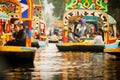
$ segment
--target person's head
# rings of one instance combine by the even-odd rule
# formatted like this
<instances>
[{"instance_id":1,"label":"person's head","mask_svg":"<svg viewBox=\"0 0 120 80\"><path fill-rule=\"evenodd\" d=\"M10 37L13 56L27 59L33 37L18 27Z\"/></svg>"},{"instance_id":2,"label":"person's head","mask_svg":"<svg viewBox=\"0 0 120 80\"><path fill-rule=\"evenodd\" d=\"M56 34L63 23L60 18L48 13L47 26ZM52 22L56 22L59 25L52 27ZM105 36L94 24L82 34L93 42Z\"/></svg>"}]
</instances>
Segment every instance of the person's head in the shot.
<instances>
[{"instance_id":1,"label":"person's head","mask_svg":"<svg viewBox=\"0 0 120 80\"><path fill-rule=\"evenodd\" d=\"M19 32L19 27L20 26L16 25L14 27L15 32Z\"/></svg>"},{"instance_id":2,"label":"person's head","mask_svg":"<svg viewBox=\"0 0 120 80\"><path fill-rule=\"evenodd\" d=\"M94 32L93 34L92 32L92 37L95 38L96 37L98 33Z\"/></svg>"},{"instance_id":3,"label":"person's head","mask_svg":"<svg viewBox=\"0 0 120 80\"><path fill-rule=\"evenodd\" d=\"M69 27L68 30L68 32L72 32L72 28Z\"/></svg>"},{"instance_id":4,"label":"person's head","mask_svg":"<svg viewBox=\"0 0 120 80\"><path fill-rule=\"evenodd\" d=\"M20 30L23 30L24 29L23 24L20 24L19 26Z\"/></svg>"},{"instance_id":5,"label":"person's head","mask_svg":"<svg viewBox=\"0 0 120 80\"><path fill-rule=\"evenodd\" d=\"M98 30L98 34L102 34L103 32L103 31L100 27Z\"/></svg>"}]
</instances>

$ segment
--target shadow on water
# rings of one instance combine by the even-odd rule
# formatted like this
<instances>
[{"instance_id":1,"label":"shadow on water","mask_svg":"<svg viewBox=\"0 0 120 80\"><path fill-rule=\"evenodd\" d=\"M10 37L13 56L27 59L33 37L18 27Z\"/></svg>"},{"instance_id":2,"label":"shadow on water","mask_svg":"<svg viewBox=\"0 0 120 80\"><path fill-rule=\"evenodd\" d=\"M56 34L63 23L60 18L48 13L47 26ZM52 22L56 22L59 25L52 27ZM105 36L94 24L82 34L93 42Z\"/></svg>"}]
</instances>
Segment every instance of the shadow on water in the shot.
<instances>
[{"instance_id":1,"label":"shadow on water","mask_svg":"<svg viewBox=\"0 0 120 80\"><path fill-rule=\"evenodd\" d=\"M119 74L120 70L119 68L120 62L116 56L109 54L105 53L101 53L81 52L58 52L57 48L56 48L55 44L49 44L49 46L45 48L41 48L37 50L35 57L34 63L34 67L32 67L29 65L25 65L11 66L3 71L5 76L5 80L119 80Z\"/></svg>"}]
</instances>

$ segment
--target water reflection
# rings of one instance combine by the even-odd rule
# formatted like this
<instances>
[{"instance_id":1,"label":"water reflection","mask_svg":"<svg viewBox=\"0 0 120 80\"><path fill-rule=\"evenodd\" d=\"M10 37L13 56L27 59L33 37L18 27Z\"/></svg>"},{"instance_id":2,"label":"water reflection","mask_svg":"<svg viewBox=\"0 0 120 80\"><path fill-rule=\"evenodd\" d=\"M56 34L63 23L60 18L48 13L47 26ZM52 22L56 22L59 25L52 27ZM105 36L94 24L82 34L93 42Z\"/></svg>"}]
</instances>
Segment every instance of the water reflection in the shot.
<instances>
[{"instance_id":1,"label":"water reflection","mask_svg":"<svg viewBox=\"0 0 120 80\"><path fill-rule=\"evenodd\" d=\"M13 66L6 70L5 69L6 76L5 76L7 80L118 80L120 75L119 74L120 70L119 67L120 61L119 61L115 59L116 57L112 55L110 55L106 53L100 53L82 52L58 52L56 47L55 44L49 44L49 47L44 48L40 49L36 52L34 64L34 68L29 65L27 65L27 67L23 65L18 67Z\"/></svg>"},{"instance_id":2,"label":"water reflection","mask_svg":"<svg viewBox=\"0 0 120 80\"><path fill-rule=\"evenodd\" d=\"M45 80L57 80L55 79L60 80L62 80L61 77L62 72L61 74L62 65L61 67L62 61L62 54L58 52L57 51L56 46L54 44L50 44L52 45L48 45L50 46L45 49L40 50L42 49L40 49L37 53L36 56L38 57L36 58L35 59L35 63L34 61L35 65L34 63L35 67L35 72L38 71L39 71L39 74L38 74L40 77L40 79Z\"/></svg>"},{"instance_id":3,"label":"water reflection","mask_svg":"<svg viewBox=\"0 0 120 80\"><path fill-rule=\"evenodd\" d=\"M95 80L100 79L98 80L103 80L103 73L104 69L103 71L104 67L104 61L103 57L104 57L102 53L96 53L98 54L94 53L92 54L89 52L85 52L87 53L81 52L82 53L78 52L74 53L72 52L68 52L70 53L63 53L63 55L66 60L63 62L67 68L66 67L67 76L66 76L68 80L83 80L81 79L86 80Z\"/></svg>"}]
</instances>

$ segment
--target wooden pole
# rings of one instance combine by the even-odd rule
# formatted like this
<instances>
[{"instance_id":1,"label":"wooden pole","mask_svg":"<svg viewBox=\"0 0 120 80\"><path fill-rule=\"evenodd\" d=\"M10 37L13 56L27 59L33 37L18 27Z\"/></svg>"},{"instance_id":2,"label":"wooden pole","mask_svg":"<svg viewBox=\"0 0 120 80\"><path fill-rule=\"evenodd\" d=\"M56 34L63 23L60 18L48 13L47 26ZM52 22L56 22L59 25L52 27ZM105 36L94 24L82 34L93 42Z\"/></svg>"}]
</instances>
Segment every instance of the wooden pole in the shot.
<instances>
[{"instance_id":1,"label":"wooden pole","mask_svg":"<svg viewBox=\"0 0 120 80\"><path fill-rule=\"evenodd\" d=\"M31 40L32 36L28 36L27 35L26 42L26 47L31 47ZM32 26L32 21L31 19L28 23L28 29L30 32L31 34ZM27 34L29 35L29 33Z\"/></svg>"},{"instance_id":2,"label":"wooden pole","mask_svg":"<svg viewBox=\"0 0 120 80\"><path fill-rule=\"evenodd\" d=\"M0 19L0 37L2 34L2 19Z\"/></svg>"},{"instance_id":3,"label":"wooden pole","mask_svg":"<svg viewBox=\"0 0 120 80\"><path fill-rule=\"evenodd\" d=\"M8 20L6 31L8 33L10 33L10 21Z\"/></svg>"},{"instance_id":4,"label":"wooden pole","mask_svg":"<svg viewBox=\"0 0 120 80\"><path fill-rule=\"evenodd\" d=\"M68 28L69 27L65 26L63 27L62 40L62 41L66 43L68 42L68 35L67 37L68 33Z\"/></svg>"}]
</instances>

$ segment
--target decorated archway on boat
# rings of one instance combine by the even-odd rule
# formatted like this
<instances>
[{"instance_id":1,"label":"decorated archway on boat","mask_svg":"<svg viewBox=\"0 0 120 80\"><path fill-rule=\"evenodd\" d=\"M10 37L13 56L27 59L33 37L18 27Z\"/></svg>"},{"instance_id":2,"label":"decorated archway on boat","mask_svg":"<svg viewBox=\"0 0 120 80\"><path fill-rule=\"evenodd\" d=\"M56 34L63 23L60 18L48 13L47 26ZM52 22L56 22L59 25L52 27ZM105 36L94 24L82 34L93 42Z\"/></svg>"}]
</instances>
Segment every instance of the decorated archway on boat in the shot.
<instances>
[{"instance_id":1,"label":"decorated archway on boat","mask_svg":"<svg viewBox=\"0 0 120 80\"><path fill-rule=\"evenodd\" d=\"M101 25L102 28L106 28L106 26L109 30L109 22L108 15L104 12L100 10L83 10L73 9L75 10L71 10L66 13L65 14L63 18L64 29L67 27L69 27L69 24L72 23L76 22L77 20L84 19L89 22L95 22L96 20L97 24ZM68 41L67 36L67 32L65 31L63 31L63 42L67 42Z\"/></svg>"},{"instance_id":2,"label":"decorated archway on boat","mask_svg":"<svg viewBox=\"0 0 120 80\"><path fill-rule=\"evenodd\" d=\"M94 25L96 29L101 26L104 31L106 32L105 35L105 42L108 43L110 42L111 43L110 41L109 34L111 26L113 26L114 30L116 29L116 22L113 17L111 22L111 18L110 20L111 16L106 13L108 10L108 5L107 7L108 0L65 0L65 9L66 11L63 18L63 42L68 42L67 33L68 35L67 31L64 31L68 29L67 28L71 26L69 25L74 23L75 24L77 23L75 22L81 21L81 23L81 24L85 24L83 23L82 22L86 22L85 21L90 24ZM117 39L113 40L113 43L115 40ZM81 19L84 21L79 20ZM114 35L116 36L115 33ZM114 32L116 32L115 30Z\"/></svg>"},{"instance_id":3,"label":"decorated archway on boat","mask_svg":"<svg viewBox=\"0 0 120 80\"><path fill-rule=\"evenodd\" d=\"M63 35L62 37L63 43L60 43L56 44L57 47L59 51L94 51L94 50L99 52L103 52L104 50L104 48L115 48L113 49L115 52L119 52L118 48L118 42L115 40L117 39L115 34L114 34L115 36L110 36L111 32L110 31L112 27L114 32L115 33L116 33L116 21L111 16L106 13L108 10L107 6L108 0L65 0L65 8L66 12L64 13L63 22ZM104 34L104 42L99 44L99 43L93 43L89 40L89 36L87 39L87 35L83 38L84 40L82 42L74 38L74 36L76 36L75 32L76 26L80 28L83 27L87 27L87 24L89 24L97 27L93 27L97 29L97 28L101 27L102 37ZM78 39L82 40L81 36L78 36ZM105 52L109 52L110 50L111 49L107 49L109 50ZM73 34L73 29L71 28L75 28ZM84 28L82 28L82 31L84 31ZM68 41L68 37L70 41L69 43ZM116 51L114 49L117 48ZM102 43L106 42L105 43L105 44ZM78 26L79 25L81 26ZM92 40L93 42L93 39ZM111 44L112 43L114 44Z\"/></svg>"}]
</instances>

